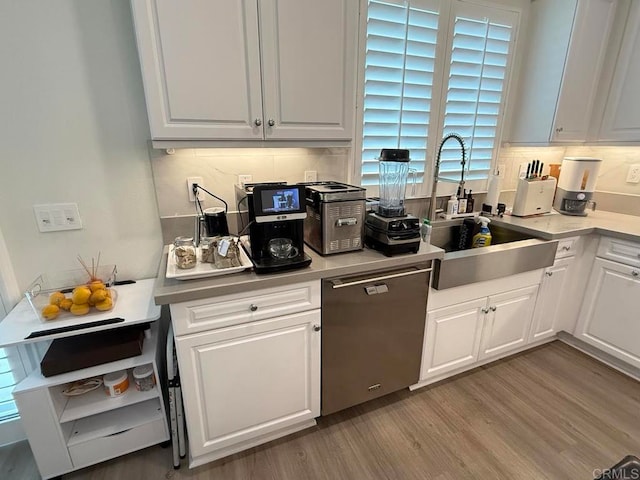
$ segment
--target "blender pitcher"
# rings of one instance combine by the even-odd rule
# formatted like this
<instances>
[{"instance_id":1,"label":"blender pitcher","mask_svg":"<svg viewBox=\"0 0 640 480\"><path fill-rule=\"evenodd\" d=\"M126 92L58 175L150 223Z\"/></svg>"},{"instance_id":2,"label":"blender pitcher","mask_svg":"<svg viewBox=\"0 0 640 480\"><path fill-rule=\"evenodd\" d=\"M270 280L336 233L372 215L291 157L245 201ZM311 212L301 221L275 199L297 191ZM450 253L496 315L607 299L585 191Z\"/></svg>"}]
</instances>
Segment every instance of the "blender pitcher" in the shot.
<instances>
[{"instance_id":1,"label":"blender pitcher","mask_svg":"<svg viewBox=\"0 0 640 480\"><path fill-rule=\"evenodd\" d=\"M381 216L388 217L399 217L405 215L404 200L410 160L409 154L409 150L401 149L382 149L379 159L379 166L380 196L378 212Z\"/></svg>"}]
</instances>

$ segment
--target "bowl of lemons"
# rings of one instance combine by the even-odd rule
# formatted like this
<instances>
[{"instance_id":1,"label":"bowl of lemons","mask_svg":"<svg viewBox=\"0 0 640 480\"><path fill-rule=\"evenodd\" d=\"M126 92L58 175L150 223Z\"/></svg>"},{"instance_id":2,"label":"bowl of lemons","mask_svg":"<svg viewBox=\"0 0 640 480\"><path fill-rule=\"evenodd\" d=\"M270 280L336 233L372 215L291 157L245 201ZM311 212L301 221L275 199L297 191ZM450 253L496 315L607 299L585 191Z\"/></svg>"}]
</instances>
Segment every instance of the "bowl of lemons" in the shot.
<instances>
[{"instance_id":1,"label":"bowl of lemons","mask_svg":"<svg viewBox=\"0 0 640 480\"><path fill-rule=\"evenodd\" d=\"M112 310L116 302L117 296L116 290L112 288L115 282L117 270L115 265L105 265L75 270L70 270L53 274L39 275L28 288L25 295L37 316L43 321L50 321L63 318L83 317L87 315L105 312Z\"/></svg>"}]
</instances>

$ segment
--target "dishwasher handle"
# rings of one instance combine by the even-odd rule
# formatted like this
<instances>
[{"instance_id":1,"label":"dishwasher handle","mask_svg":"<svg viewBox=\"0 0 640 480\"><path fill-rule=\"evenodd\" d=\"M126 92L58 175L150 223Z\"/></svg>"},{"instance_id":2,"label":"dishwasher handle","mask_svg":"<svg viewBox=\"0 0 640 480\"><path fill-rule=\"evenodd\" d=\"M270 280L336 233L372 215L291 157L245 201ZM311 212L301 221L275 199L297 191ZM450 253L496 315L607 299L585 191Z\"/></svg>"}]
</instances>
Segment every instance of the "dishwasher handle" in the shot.
<instances>
[{"instance_id":1,"label":"dishwasher handle","mask_svg":"<svg viewBox=\"0 0 640 480\"><path fill-rule=\"evenodd\" d=\"M380 277L372 277L364 279L351 282L344 283L340 280L331 280L332 288L336 289L348 287L356 285L360 285L368 283L381 281L396 278L431 272L433 268L428 268L424 269L418 269L411 271L392 274L379 276Z\"/></svg>"}]
</instances>

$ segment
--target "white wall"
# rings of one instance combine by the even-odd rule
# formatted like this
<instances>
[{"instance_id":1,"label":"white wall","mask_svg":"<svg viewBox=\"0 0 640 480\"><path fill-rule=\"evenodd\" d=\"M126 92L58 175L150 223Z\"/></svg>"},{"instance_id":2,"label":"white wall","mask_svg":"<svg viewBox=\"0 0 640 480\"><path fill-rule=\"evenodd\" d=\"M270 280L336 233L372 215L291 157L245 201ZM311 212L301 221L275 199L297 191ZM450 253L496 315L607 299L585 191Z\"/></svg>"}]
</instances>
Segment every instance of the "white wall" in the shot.
<instances>
[{"instance_id":1,"label":"white wall","mask_svg":"<svg viewBox=\"0 0 640 480\"><path fill-rule=\"evenodd\" d=\"M128 0L59 0L54 2L6 0L0 3L0 59L2 63L0 82L0 228L4 235L20 288L24 288L38 273L78 268L77 254L89 259L101 252L102 263L117 263L121 278L142 278L155 276L162 248L159 222L147 145L149 132L129 4ZM34 203L78 202L84 230L40 234L31 208Z\"/></svg>"}]
</instances>

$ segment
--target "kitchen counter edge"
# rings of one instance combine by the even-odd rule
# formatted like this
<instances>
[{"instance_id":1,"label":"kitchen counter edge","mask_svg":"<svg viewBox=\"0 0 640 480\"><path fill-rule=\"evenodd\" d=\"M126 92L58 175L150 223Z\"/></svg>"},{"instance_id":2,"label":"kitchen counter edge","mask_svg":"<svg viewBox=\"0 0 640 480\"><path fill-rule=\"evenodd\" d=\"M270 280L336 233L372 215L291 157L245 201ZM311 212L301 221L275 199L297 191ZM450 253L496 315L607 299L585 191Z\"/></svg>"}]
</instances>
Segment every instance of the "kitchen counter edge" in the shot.
<instances>
[{"instance_id":1,"label":"kitchen counter edge","mask_svg":"<svg viewBox=\"0 0 640 480\"><path fill-rule=\"evenodd\" d=\"M322 279L370 272L412 265L444 257L444 250L434 246L421 243L419 252L387 257L379 252L366 248L360 251L331 255L323 257L308 249L304 250L312 257L312 264L307 268L276 273L259 275L252 271L201 279L181 280L168 279L165 277L168 247L164 248L162 257L154 287L154 300L157 305L185 302L247 291L281 286Z\"/></svg>"}]
</instances>

